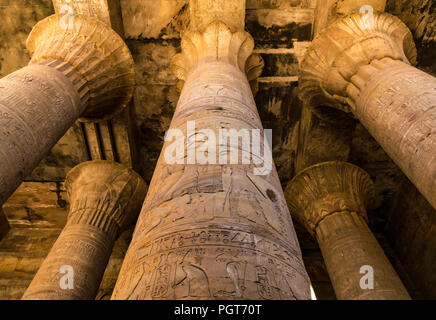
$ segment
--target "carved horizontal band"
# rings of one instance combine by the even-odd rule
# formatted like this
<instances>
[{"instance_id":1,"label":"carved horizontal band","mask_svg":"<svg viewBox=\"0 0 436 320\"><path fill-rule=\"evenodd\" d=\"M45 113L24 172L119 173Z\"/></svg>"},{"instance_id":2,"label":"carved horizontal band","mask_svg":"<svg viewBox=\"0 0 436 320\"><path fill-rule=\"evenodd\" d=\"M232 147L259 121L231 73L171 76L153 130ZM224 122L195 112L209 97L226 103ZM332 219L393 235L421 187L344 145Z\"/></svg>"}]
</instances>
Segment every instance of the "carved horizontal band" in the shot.
<instances>
[{"instance_id":1,"label":"carved horizontal band","mask_svg":"<svg viewBox=\"0 0 436 320\"><path fill-rule=\"evenodd\" d=\"M37 63L38 64L45 65L52 68L56 69L60 72L71 81L80 98L81 103L80 110L82 113L86 109L89 99L89 89L87 85L87 82L77 70L69 63L62 60L55 60L52 59L48 60L43 60Z\"/></svg>"},{"instance_id":2,"label":"carved horizontal band","mask_svg":"<svg viewBox=\"0 0 436 320\"><path fill-rule=\"evenodd\" d=\"M285 195L292 215L305 225L309 232L313 235L317 226L325 217L334 213L346 211L351 212L356 212L366 219L366 209L374 197L374 185L368 174L360 168L349 163L337 161L331 161L318 164L305 169L290 181L285 191Z\"/></svg>"},{"instance_id":3,"label":"carved horizontal band","mask_svg":"<svg viewBox=\"0 0 436 320\"><path fill-rule=\"evenodd\" d=\"M55 14L46 18L35 25L27 40L27 47L32 56L31 64L46 60L55 59L67 62L75 68L87 82L87 86L90 91L90 97L86 109L82 115L85 119L94 120L100 120L109 119L126 107L133 95L135 83L135 73L133 59L129 50L121 37L113 30L97 19L78 15L74 15L71 26L65 26L64 15Z\"/></svg>"},{"instance_id":4,"label":"carved horizontal band","mask_svg":"<svg viewBox=\"0 0 436 320\"><path fill-rule=\"evenodd\" d=\"M352 78L361 66L369 64L373 60L388 57L408 63L415 64L417 53L411 32L401 20L394 16L384 13L374 13L373 21L366 21L361 14L354 14L335 22L324 30L315 38L302 61L299 81L300 97L309 107L329 106L337 108L346 112L351 112L347 102L348 97L346 90Z\"/></svg>"},{"instance_id":5,"label":"carved horizontal band","mask_svg":"<svg viewBox=\"0 0 436 320\"><path fill-rule=\"evenodd\" d=\"M231 64L246 73L249 82L257 79L263 71L264 62L261 56L257 54L253 54L254 45L254 41L249 33L242 31L232 33L229 27L224 23L220 21L214 21L206 27L206 29L201 33L197 31L189 31L183 36L181 44L182 49L182 53L176 55L171 62L171 70L182 83L186 80L190 70L200 63L215 62L225 62Z\"/></svg>"},{"instance_id":6,"label":"carved horizontal band","mask_svg":"<svg viewBox=\"0 0 436 320\"><path fill-rule=\"evenodd\" d=\"M105 231L110 231L114 224L117 232L131 225L135 220L141 208L147 189L147 185L139 175L131 169L127 168L120 164L109 161L100 160L81 163L70 171L66 177L65 184L70 200L70 210L68 224L87 224L96 226Z\"/></svg>"}]
</instances>

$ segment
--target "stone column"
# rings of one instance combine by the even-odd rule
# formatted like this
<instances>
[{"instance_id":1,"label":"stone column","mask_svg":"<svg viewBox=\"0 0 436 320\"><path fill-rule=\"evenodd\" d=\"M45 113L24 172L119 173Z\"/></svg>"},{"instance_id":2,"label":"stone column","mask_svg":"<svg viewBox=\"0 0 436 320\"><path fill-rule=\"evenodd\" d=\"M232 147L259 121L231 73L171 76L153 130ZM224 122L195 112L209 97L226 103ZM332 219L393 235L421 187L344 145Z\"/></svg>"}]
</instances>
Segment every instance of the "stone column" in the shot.
<instances>
[{"instance_id":1,"label":"stone column","mask_svg":"<svg viewBox=\"0 0 436 320\"><path fill-rule=\"evenodd\" d=\"M297 173L306 168L317 163L335 160L338 161L347 161L350 157L352 137L357 121L350 121L349 117L346 113L332 108L314 113L312 109L303 101L298 134L298 147L295 158L295 171ZM364 19L371 16L371 13L378 11L384 11L386 4L386 0L318 0L316 6L312 32L312 38L319 34L323 29L336 20L340 19L352 14L361 12L365 14Z\"/></svg>"},{"instance_id":2,"label":"stone column","mask_svg":"<svg viewBox=\"0 0 436 320\"><path fill-rule=\"evenodd\" d=\"M367 218L366 209L374 196L374 186L368 174L360 168L345 162L333 161L318 164L305 169L289 182L285 192L292 215L302 223L317 240L321 249L336 295L338 299L378 300L385 299L411 299L401 281L366 223ZM366 269L361 273L362 266L369 266L373 269L374 289L362 289L361 282L367 285L371 283L361 279L366 275Z\"/></svg>"},{"instance_id":3,"label":"stone column","mask_svg":"<svg viewBox=\"0 0 436 320\"><path fill-rule=\"evenodd\" d=\"M70 208L67 224L63 230L26 291L22 299L29 300L59 300L94 299L97 292L115 241L119 233L134 223L144 199L147 187L141 177L132 170L114 162L106 161L89 161L81 164L72 169L68 174L65 182L70 201ZM72 276L73 289L61 287L67 276Z\"/></svg>"},{"instance_id":4,"label":"stone column","mask_svg":"<svg viewBox=\"0 0 436 320\"><path fill-rule=\"evenodd\" d=\"M109 118L124 108L130 100L133 93L135 78L133 60L127 47L117 33L96 19L75 15L69 25L65 25L64 15L53 15L38 23L33 29L27 41L27 46L32 55L32 59L29 65L11 74L0 80L0 206L6 200L53 146L65 133L72 124L81 116L87 119L102 119Z\"/></svg>"},{"instance_id":5,"label":"stone column","mask_svg":"<svg viewBox=\"0 0 436 320\"><path fill-rule=\"evenodd\" d=\"M230 28L222 22L215 20L204 26L204 29L189 31L182 39L182 53L174 58L171 67L184 85L165 143L151 182L149 191L111 299L310 299L310 281L305 270L296 236L277 173L272 161L269 148L264 152L265 160L259 165L253 163L260 155L253 149L265 146L262 126L248 80L254 80L261 72L263 63L258 56L252 55L254 42L250 35L234 26ZM234 17L235 11L245 15L245 1L227 1L212 1L208 7L203 1L190 2L201 7L210 8L242 5L242 11L230 10L226 20L239 21ZM257 131L260 141L239 144L238 135L250 138L253 130ZM221 129L232 130L230 146L227 138L219 139ZM231 163L227 158L228 152L237 152ZM195 16L204 21L207 14ZM171 159L175 151L176 158ZM197 21L195 25L203 25Z\"/></svg>"},{"instance_id":6,"label":"stone column","mask_svg":"<svg viewBox=\"0 0 436 320\"><path fill-rule=\"evenodd\" d=\"M386 13L374 13L372 20L356 14L335 22L317 36L302 63L300 83L301 99L309 104L315 112L322 113L333 107L352 114L360 121L432 205L436 208L436 131L436 78L410 66L416 61L416 50L411 33L399 19Z\"/></svg>"}]
</instances>

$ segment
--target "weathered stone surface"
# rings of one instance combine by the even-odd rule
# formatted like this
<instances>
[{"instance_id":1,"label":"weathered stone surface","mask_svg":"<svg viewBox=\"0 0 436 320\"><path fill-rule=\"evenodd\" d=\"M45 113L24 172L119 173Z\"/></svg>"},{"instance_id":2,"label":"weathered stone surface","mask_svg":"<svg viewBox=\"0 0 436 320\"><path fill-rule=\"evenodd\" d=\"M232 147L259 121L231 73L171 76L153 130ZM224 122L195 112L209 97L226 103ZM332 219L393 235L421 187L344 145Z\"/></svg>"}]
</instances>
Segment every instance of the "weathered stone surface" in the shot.
<instances>
[{"instance_id":1,"label":"weathered stone surface","mask_svg":"<svg viewBox=\"0 0 436 320\"><path fill-rule=\"evenodd\" d=\"M133 224L146 193L146 186L142 179L133 171L114 162L106 161L94 161L81 164L73 169L67 176L66 183L70 201L70 209L67 223L24 295L23 299L51 300L56 299L94 299L101 281L115 241L119 233ZM63 274L61 266L67 266L73 269L73 288L61 288L60 283Z\"/></svg>"},{"instance_id":2,"label":"weathered stone surface","mask_svg":"<svg viewBox=\"0 0 436 320\"><path fill-rule=\"evenodd\" d=\"M181 30L185 27L189 25L189 19L188 0L163 0L159 1L121 0L122 13L126 38L151 38L156 39L162 37L165 39L179 38Z\"/></svg>"},{"instance_id":3,"label":"weathered stone surface","mask_svg":"<svg viewBox=\"0 0 436 320\"><path fill-rule=\"evenodd\" d=\"M399 259L399 263L408 277L408 283L414 290L414 298L419 299L436 299L436 276L434 272L434 261L436 261L436 211L424 198L408 179L404 179L396 202L391 208L388 222L386 226L386 231L387 237L392 244L392 246Z\"/></svg>"},{"instance_id":4,"label":"weathered stone surface","mask_svg":"<svg viewBox=\"0 0 436 320\"><path fill-rule=\"evenodd\" d=\"M290 8L266 9L247 10L246 23L248 31L252 34L257 46L276 48L287 48L292 47L292 43L298 41L309 41L311 37L311 28L313 19L314 9Z\"/></svg>"},{"instance_id":5,"label":"weathered stone surface","mask_svg":"<svg viewBox=\"0 0 436 320\"><path fill-rule=\"evenodd\" d=\"M81 127L81 122L76 121L65 134L50 150L44 158L39 163L31 173L23 180L32 182L37 181L45 181L49 182L58 181L63 181L70 170L77 165L83 162L90 160L87 150Z\"/></svg>"},{"instance_id":6,"label":"weathered stone surface","mask_svg":"<svg viewBox=\"0 0 436 320\"><path fill-rule=\"evenodd\" d=\"M411 206L415 203L421 208L415 193L411 192L396 194L404 175L362 125L358 124L351 134L340 126L316 119L310 126L302 123L301 101L296 98L298 78L294 71L300 69L293 62L299 59L295 50L299 44L310 45L313 15L308 19L302 19L304 12L315 7L315 1L285 0L248 0L246 4L247 29L256 41L255 52L262 55L265 61L265 70L259 81L259 92L256 96L256 103L264 128L273 128L273 156L283 186L301 169L321 161L339 159L351 162L366 170L374 181L376 193L374 204L379 208L368 212L370 227L379 241L383 237L387 214L392 208L397 197ZM123 22L128 28L129 37L128 44L136 64L137 80L140 85L135 94L135 109L132 114L136 124L131 127L138 132L138 139L135 143L140 149L140 166L137 170L149 182L162 148L165 132L169 127L179 96L174 85L177 79L169 71L170 60L180 49L180 32L189 27L189 7L186 0L180 1L180 8L176 8L176 1L150 1L130 0L122 2ZM28 64L29 55L25 48L26 37L35 23L54 12L51 0L1 0L0 15L4 18L0 27L0 73L2 77ZM6 214L13 214L12 229L25 230L16 241L40 243L32 237L32 232L46 226L52 228L65 222L66 208L52 206L56 189L55 183L50 189L36 185L27 193L29 201L25 201L24 194L14 206L4 208ZM435 2L426 0L389 0L386 11L398 17L409 27L417 44L419 68L431 72L434 61L434 30ZM62 181L69 170L81 162L89 160L79 124L74 125L26 180L33 181ZM330 291L324 289L328 284L318 269L320 258L305 260L307 256L318 250L316 243L297 222L296 229L307 270L318 298L325 299ZM421 263L416 251L405 246L400 261L395 267L398 273L403 261L411 278L411 283L417 285L413 294L407 282L407 288L414 297L430 297L430 292L423 278L417 279L425 272L426 262ZM0 281L10 281L12 293L19 299L33 276L29 275L26 285L19 284L27 274L18 272L13 274L2 273ZM300 139L296 137L299 128L309 128L309 139L314 143L308 146L308 151L301 152ZM432 243L424 240L418 228L409 237L415 239L414 247L426 248L432 253ZM398 207L403 221L415 221L420 209L410 210L404 207ZM43 208L44 195L51 194L47 199L49 207ZM166 10L174 10L167 18L160 13ZM15 249L18 257L23 256L25 249ZM395 242L396 230L388 238ZM86 4L92 1L70 0ZM115 138L124 134L115 130ZM13 288L15 284L23 290L19 292ZM135 14L128 7L136 5ZM414 268L409 268L412 260L416 263ZM119 142L117 146L125 146L127 142ZM311 263L317 265L312 273ZM346 147L351 137L352 144ZM318 292L322 286L323 295Z\"/></svg>"},{"instance_id":7,"label":"weathered stone surface","mask_svg":"<svg viewBox=\"0 0 436 320\"><path fill-rule=\"evenodd\" d=\"M362 11L369 14L368 10L372 10L372 12L384 12L386 5L386 0L325 0L323 1L317 1L317 4L315 12L315 19L313 29L313 36L315 36L319 33L325 28L332 23L337 19L343 18L351 14L356 13Z\"/></svg>"},{"instance_id":8,"label":"weathered stone surface","mask_svg":"<svg viewBox=\"0 0 436 320\"><path fill-rule=\"evenodd\" d=\"M308 168L299 173L287 186L285 194L292 214L304 224L310 233L316 237L322 251L336 295L338 299L357 299L361 300L386 299L406 299L410 298L401 281L375 238L366 223L366 208L369 207L374 196L374 188L368 174L356 166L343 162L324 162ZM361 268L365 266L370 266L373 270L375 287L367 291L361 287Z\"/></svg>"},{"instance_id":9,"label":"weathered stone surface","mask_svg":"<svg viewBox=\"0 0 436 320\"><path fill-rule=\"evenodd\" d=\"M387 57L407 63L416 64L416 50L412 35L407 27L397 17L384 13L375 13L372 26L367 28L362 14L355 14L339 20L326 28L316 37L307 51L301 66L300 90L301 99L314 108L321 106L328 106L337 108L346 112L350 112L349 97L347 90L352 78L357 72L360 67L368 64L374 59L382 59Z\"/></svg>"},{"instance_id":10,"label":"weathered stone surface","mask_svg":"<svg viewBox=\"0 0 436 320\"><path fill-rule=\"evenodd\" d=\"M61 230L54 228L17 228L13 226L4 239L0 242L0 300L16 300L20 299L55 241Z\"/></svg>"},{"instance_id":11,"label":"weathered stone surface","mask_svg":"<svg viewBox=\"0 0 436 320\"><path fill-rule=\"evenodd\" d=\"M436 4L434 1L422 0L409 0L405 1L391 0L387 0L386 12L390 13L397 16L406 24L413 34L414 40L417 45L419 67L424 69L434 75L436 74L436 61L434 58L434 53L436 50Z\"/></svg>"},{"instance_id":12,"label":"weathered stone surface","mask_svg":"<svg viewBox=\"0 0 436 320\"><path fill-rule=\"evenodd\" d=\"M43 227L18 227L14 224L11 230L0 243L0 300L19 300L22 296L34 277L62 230L54 227L41 228ZM124 232L115 243L112 254L101 283L96 299L107 299L112 292L125 253L128 247L129 233L131 238L132 230ZM57 214L64 214L65 221L67 212L57 212Z\"/></svg>"},{"instance_id":13,"label":"weathered stone surface","mask_svg":"<svg viewBox=\"0 0 436 320\"><path fill-rule=\"evenodd\" d=\"M254 164L166 164L165 153L171 144L166 142L157 165L146 201L144 205L112 297L118 299L308 299L310 282L304 269L300 251L275 168L263 175L253 175ZM198 131L192 136L187 131L187 121L195 121L197 130L211 130L217 135L219 129L259 129L263 131L249 84L250 70L247 65L254 47L252 38L243 31L232 32L223 22L214 21L203 32L191 31L182 41L182 54L173 58L172 71L185 82L170 128L180 130L189 139L197 139ZM226 156L230 149L240 147L234 145L225 148ZM213 141L213 148L219 146L219 141ZM244 153L253 154L243 146ZM268 143L261 138L261 145ZM245 74L248 70L249 79Z\"/></svg>"},{"instance_id":14,"label":"weathered stone surface","mask_svg":"<svg viewBox=\"0 0 436 320\"><path fill-rule=\"evenodd\" d=\"M308 51L302 65L300 84L301 97L318 112L322 113L320 106L330 106L354 114L433 206L436 207L436 164L433 151L436 145L436 137L433 133L436 122L436 111L434 107L436 96L435 78L409 65L409 61L413 64L416 60L416 51L410 31L398 18L382 13L375 13L371 27L365 27L361 14L355 14L334 23L319 34Z\"/></svg>"},{"instance_id":15,"label":"weathered stone surface","mask_svg":"<svg viewBox=\"0 0 436 320\"><path fill-rule=\"evenodd\" d=\"M355 123L351 118L332 108L326 108L326 106L319 106L323 110L314 113L307 103L303 107L300 122L300 127L298 141L298 151L296 155L296 162L297 172L302 170L314 164L331 160L348 161L352 149L351 138ZM312 37L314 37L335 20L357 12L363 11L369 14L368 10L377 11L383 11L386 4L386 0L355 1L357 0L326 0L317 2L312 30Z\"/></svg>"},{"instance_id":16,"label":"weathered stone surface","mask_svg":"<svg viewBox=\"0 0 436 320\"><path fill-rule=\"evenodd\" d=\"M375 60L370 65L359 70L352 80L354 85L350 85L349 94L351 99L355 101L353 112L356 116L380 144L386 152L416 186L431 204L436 208L436 164L434 151L436 147L436 78L404 63L387 58L382 60ZM359 88L356 93L351 87Z\"/></svg>"},{"instance_id":17,"label":"weathered stone surface","mask_svg":"<svg viewBox=\"0 0 436 320\"><path fill-rule=\"evenodd\" d=\"M58 59L69 63L83 76L90 91L90 99L81 117L91 120L102 120L109 119L125 108L132 98L135 82L135 75L133 61L130 52L122 39L110 28L95 18L78 15L74 15L71 21L72 26L68 26L67 31L62 29L62 25L66 23L63 15L56 14L44 19L34 27L27 41L27 46L32 55L31 64L47 59Z\"/></svg>"},{"instance_id":18,"label":"weathered stone surface","mask_svg":"<svg viewBox=\"0 0 436 320\"><path fill-rule=\"evenodd\" d=\"M70 65L59 60L52 60L30 65L15 72L0 80L0 132L1 140L0 157L1 161L0 172L0 204L4 203L26 176L28 176L46 154L63 135L79 116L86 104L87 98L87 89L82 78Z\"/></svg>"},{"instance_id":19,"label":"weathered stone surface","mask_svg":"<svg viewBox=\"0 0 436 320\"><path fill-rule=\"evenodd\" d=\"M0 240L6 235L9 230L9 224L8 219L3 211L3 210L0 206Z\"/></svg>"},{"instance_id":20,"label":"weathered stone surface","mask_svg":"<svg viewBox=\"0 0 436 320\"><path fill-rule=\"evenodd\" d=\"M218 20L224 23L230 30L232 32L243 30L245 25L245 13L246 1L244 0L218 1L214 0L189 0L190 19L190 29L197 31L202 31L213 22Z\"/></svg>"},{"instance_id":21,"label":"weathered stone surface","mask_svg":"<svg viewBox=\"0 0 436 320\"><path fill-rule=\"evenodd\" d=\"M181 43L182 53L175 56L172 61L170 67L172 72L176 75L179 80L178 87L181 88L186 80L190 71L199 64L211 62L221 62L229 64L237 68L246 74L248 81L255 82L262 72L264 64L262 58L258 55L253 53L254 46L254 42L251 36L247 33L243 31L232 32L230 28L219 20L215 20L204 28L202 33L195 30L189 32L184 35ZM235 3L241 3L239 0Z\"/></svg>"},{"instance_id":22,"label":"weathered stone surface","mask_svg":"<svg viewBox=\"0 0 436 320\"><path fill-rule=\"evenodd\" d=\"M132 123L132 104L130 104L123 110L124 105L120 106L121 112L111 116L111 119L102 122L98 117L95 119L82 119L78 125L81 129L80 135L82 142L81 149L86 149L87 156L88 160L109 160L121 163L129 167L137 169L138 165L137 159L138 157L136 136L134 133L134 126ZM119 0L69 0L67 3L62 0L53 0L53 2L56 12L65 18L74 20L76 15L95 18L102 22L107 26L114 30L123 38L124 32L120 2ZM115 99L114 104L115 109L117 101ZM126 92L130 89L127 85ZM85 121L87 120L96 120L94 121Z\"/></svg>"},{"instance_id":23,"label":"weathered stone surface","mask_svg":"<svg viewBox=\"0 0 436 320\"><path fill-rule=\"evenodd\" d=\"M8 217L10 223L13 228L40 228L49 229L47 228L59 229L63 228L67 220L66 218L68 211L68 201L63 182L23 182L3 206L3 208Z\"/></svg>"},{"instance_id":24,"label":"weathered stone surface","mask_svg":"<svg viewBox=\"0 0 436 320\"><path fill-rule=\"evenodd\" d=\"M33 57L29 66L25 67L1 80L0 116L3 141L1 178L0 202L2 205L20 183L35 167L80 115L90 118L99 118L112 117L114 113L123 110L133 95L134 77L133 60L127 47L119 36L112 30L96 19L79 16L74 16L73 24L63 31L63 16L53 15L38 23L33 29L27 41L27 46Z\"/></svg>"}]
</instances>

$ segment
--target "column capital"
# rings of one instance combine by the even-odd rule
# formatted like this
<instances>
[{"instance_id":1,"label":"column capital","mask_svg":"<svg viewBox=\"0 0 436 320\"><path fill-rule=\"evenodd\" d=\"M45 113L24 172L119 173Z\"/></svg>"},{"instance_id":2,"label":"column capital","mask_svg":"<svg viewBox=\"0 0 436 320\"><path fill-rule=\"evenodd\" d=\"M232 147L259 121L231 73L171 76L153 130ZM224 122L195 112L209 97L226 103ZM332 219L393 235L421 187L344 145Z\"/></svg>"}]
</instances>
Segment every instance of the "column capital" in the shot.
<instances>
[{"instance_id":1,"label":"column capital","mask_svg":"<svg viewBox=\"0 0 436 320\"><path fill-rule=\"evenodd\" d=\"M176 75L179 80L178 87L181 89L190 71L196 66L203 63L220 62L228 63L238 68L246 74L249 82L256 81L263 70L264 62L261 56L257 54L253 54L254 46L254 41L250 34L244 31L233 32L223 21L215 20L206 27L203 32L195 31L188 31L183 35L181 44L182 52L174 57L171 63L171 71Z\"/></svg>"},{"instance_id":2,"label":"column capital","mask_svg":"<svg viewBox=\"0 0 436 320\"><path fill-rule=\"evenodd\" d=\"M292 216L298 219L307 229L313 236L319 223L326 217L337 212L355 212L367 220L366 209L374 197L374 186L367 172L360 168L349 163L337 161L331 161L317 164L306 169L301 172L289 182L285 191L285 196L287 200Z\"/></svg>"},{"instance_id":3,"label":"column capital","mask_svg":"<svg viewBox=\"0 0 436 320\"><path fill-rule=\"evenodd\" d=\"M70 212L68 218L68 224L86 224L96 226L114 237L119 232L130 226L135 220L138 215L144 199L147 190L147 186L143 179L134 171L120 164L114 162L102 160L83 162L72 169L68 174L65 181L65 186L67 190L70 201Z\"/></svg>"},{"instance_id":4,"label":"column capital","mask_svg":"<svg viewBox=\"0 0 436 320\"><path fill-rule=\"evenodd\" d=\"M347 112L351 112L348 102L347 87L351 82L351 78L355 75L360 67L367 64L376 59L390 58L412 64L416 63L417 53L412 34L405 24L398 18L386 13L377 12L372 15L364 15L357 13L336 21L325 29L314 39L303 60L301 66L299 85L300 91L300 98L313 108L328 106Z\"/></svg>"},{"instance_id":5,"label":"column capital","mask_svg":"<svg viewBox=\"0 0 436 320\"><path fill-rule=\"evenodd\" d=\"M133 58L127 46L123 40L114 30L95 18L78 15L69 16L54 14L37 23L27 39L27 47L32 57L30 64L34 64L46 60L61 60L67 62L74 67L76 71L80 73L85 80L90 92L90 97L82 116L84 120L104 120L112 117L127 106L133 95L135 83L135 74Z\"/></svg>"}]
</instances>

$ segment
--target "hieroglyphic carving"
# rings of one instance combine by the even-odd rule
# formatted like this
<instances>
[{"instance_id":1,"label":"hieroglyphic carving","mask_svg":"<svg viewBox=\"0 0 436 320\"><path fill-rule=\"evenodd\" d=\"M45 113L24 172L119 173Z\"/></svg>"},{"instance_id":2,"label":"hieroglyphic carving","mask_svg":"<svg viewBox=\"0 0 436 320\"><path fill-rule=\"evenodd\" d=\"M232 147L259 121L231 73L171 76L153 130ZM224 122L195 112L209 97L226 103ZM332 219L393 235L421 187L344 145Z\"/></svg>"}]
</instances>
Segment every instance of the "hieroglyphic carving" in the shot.
<instances>
[{"instance_id":1,"label":"hieroglyphic carving","mask_svg":"<svg viewBox=\"0 0 436 320\"><path fill-rule=\"evenodd\" d=\"M202 31L212 22L219 20L228 26L233 32L243 30L245 25L245 14L246 0L229 0L225 1L207 0L190 0L189 4L191 20L190 25L191 29L194 30Z\"/></svg>"},{"instance_id":2,"label":"hieroglyphic carving","mask_svg":"<svg viewBox=\"0 0 436 320\"><path fill-rule=\"evenodd\" d=\"M245 72L249 81L253 88L256 88L256 82L263 70L264 62L260 55L253 53L254 45L254 41L249 33L242 31L237 31L233 33L229 27L219 20L215 20L206 26L204 31L200 33L198 30L189 31L183 36L181 45L182 49L182 53L175 56L171 63L171 71L178 77L179 81L178 87L182 88L189 72L193 67L203 62L227 62ZM218 1L220 4L224 1Z\"/></svg>"},{"instance_id":3,"label":"hieroglyphic carving","mask_svg":"<svg viewBox=\"0 0 436 320\"><path fill-rule=\"evenodd\" d=\"M313 108L321 106L331 106L350 113L346 89L352 77L360 66L367 64L372 60L388 57L409 63L415 64L417 55L416 49L411 32L401 20L394 16L384 13L374 13L373 27L366 29L362 26L362 15L358 13L336 21L325 29L316 37L307 51L301 65L299 85L300 91L300 98Z\"/></svg>"},{"instance_id":4,"label":"hieroglyphic carving","mask_svg":"<svg viewBox=\"0 0 436 320\"><path fill-rule=\"evenodd\" d=\"M196 230L186 230L173 233L146 244L141 248L137 243L131 248L137 252L136 257L138 261L124 265L114 293L114 298L122 298L126 287L133 286L130 292L123 298L134 299L196 299L200 298L221 299L300 299L308 298L300 290L304 287L309 285L308 280L299 272L303 267L300 260L294 256L299 253L290 251L271 240L254 234L230 229L205 228ZM266 296L264 285L258 285L259 280L262 280L263 274L259 274L259 269L268 274L269 288L269 294Z\"/></svg>"},{"instance_id":5,"label":"hieroglyphic carving","mask_svg":"<svg viewBox=\"0 0 436 320\"><path fill-rule=\"evenodd\" d=\"M166 142L153 175L152 182L125 259L112 298L119 299L308 299L310 283L304 268L299 247L277 174L273 164L271 172L262 176L253 174L254 164L166 164L164 154L170 143ZM171 124L171 129L178 129L188 137L187 126L188 121L194 121L198 130L209 129L217 135L220 129L260 129L262 133L261 145L264 145L262 126L246 74L246 66L254 45L252 38L246 33L241 31L234 33L222 22L214 21L203 32L191 31L186 35L182 43L182 53L174 58L171 68L181 80L186 81ZM266 279L256 271L266 268L268 275L269 294L265 294ZM265 283L263 287L258 285L259 277ZM252 155L252 151L244 150Z\"/></svg>"},{"instance_id":6,"label":"hieroglyphic carving","mask_svg":"<svg viewBox=\"0 0 436 320\"><path fill-rule=\"evenodd\" d=\"M52 248L29 287L24 294L23 299L94 299L111 253L113 245L118 234L126 228L133 224L146 193L146 184L135 172L111 161L92 161L83 163L72 169L66 178L66 186L70 200L70 209L67 224ZM60 287L59 282L62 275L59 271L60 267L65 265L74 268L74 289L64 290Z\"/></svg>"},{"instance_id":7,"label":"hieroglyphic carving","mask_svg":"<svg viewBox=\"0 0 436 320\"><path fill-rule=\"evenodd\" d=\"M69 63L86 79L90 92L90 99L82 117L101 120L110 118L125 108L130 101L133 94L135 83L135 75L133 59L128 48L121 37L113 30L97 19L74 14L73 27L63 31L61 21L63 15L55 14L39 22L33 29L27 41L27 47L32 55L31 64L47 59L58 59Z\"/></svg>"},{"instance_id":8,"label":"hieroglyphic carving","mask_svg":"<svg viewBox=\"0 0 436 320\"><path fill-rule=\"evenodd\" d=\"M396 17L383 13L374 13L374 19L372 28L364 28L360 13L335 22L318 35L307 52L301 67L300 90L303 101L313 108L315 113L322 113L325 106L333 107L353 114L360 120L377 141L432 205L436 208L436 165L433 152L436 142L433 131L436 126L436 118L434 105L436 101L435 78L420 71L410 65L416 63L416 50L411 33L405 25Z\"/></svg>"},{"instance_id":9,"label":"hieroglyphic carving","mask_svg":"<svg viewBox=\"0 0 436 320\"><path fill-rule=\"evenodd\" d=\"M309 232L318 240L336 295L338 299L410 299L407 291L366 223L366 210L370 205L374 195L374 186L368 174L360 168L345 162L334 161L317 164L302 171L287 186L285 193L292 215L303 223ZM370 290L366 290L360 286L361 272L361 267L367 265L374 269L374 279L375 287Z\"/></svg>"},{"instance_id":10,"label":"hieroglyphic carving","mask_svg":"<svg viewBox=\"0 0 436 320\"><path fill-rule=\"evenodd\" d=\"M0 80L0 135L2 144L0 150L0 205L4 202L45 155L62 136L78 117L88 98L88 89L83 85L83 78L68 65L61 61L44 61L39 64L34 64L19 70Z\"/></svg>"},{"instance_id":11,"label":"hieroglyphic carving","mask_svg":"<svg viewBox=\"0 0 436 320\"><path fill-rule=\"evenodd\" d=\"M352 79L352 84L347 88L350 98L354 101L351 105L354 113L392 159L415 185L428 201L436 208L436 163L434 153L436 149L436 78L405 63L388 58L380 60L375 60L368 66L362 67Z\"/></svg>"},{"instance_id":12,"label":"hieroglyphic carving","mask_svg":"<svg viewBox=\"0 0 436 320\"><path fill-rule=\"evenodd\" d=\"M359 12L366 6L371 7L372 13L377 11L384 12L386 5L387 0L326 0L322 1L316 1L315 16L313 28L313 35L316 35L320 32L326 27L337 19L343 17L347 16L351 14Z\"/></svg>"}]
</instances>

